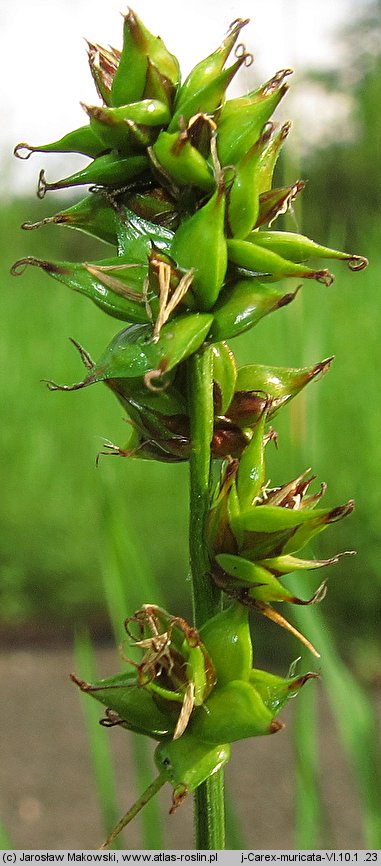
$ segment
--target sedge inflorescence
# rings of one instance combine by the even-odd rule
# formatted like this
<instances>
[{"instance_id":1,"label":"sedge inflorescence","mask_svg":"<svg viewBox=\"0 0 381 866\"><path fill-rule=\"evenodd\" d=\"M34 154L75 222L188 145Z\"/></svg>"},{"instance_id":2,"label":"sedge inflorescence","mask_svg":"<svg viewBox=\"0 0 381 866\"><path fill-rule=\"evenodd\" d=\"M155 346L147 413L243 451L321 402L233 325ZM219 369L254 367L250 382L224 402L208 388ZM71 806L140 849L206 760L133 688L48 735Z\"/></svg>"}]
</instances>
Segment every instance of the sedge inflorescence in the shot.
<instances>
[{"instance_id":1,"label":"sedge inflorescence","mask_svg":"<svg viewBox=\"0 0 381 866\"><path fill-rule=\"evenodd\" d=\"M316 493L308 492L314 477L308 471L274 489L266 484L264 452L267 443L276 436L268 422L309 383L329 370L331 357L301 370L253 364L238 368L228 341L255 326L262 318L292 302L298 292L294 281L315 280L327 286L334 280L328 269L312 262L338 258L357 271L367 264L363 257L331 249L297 233L272 229L276 218L288 210L305 185L300 179L286 187L273 187L274 169L292 124L273 122L273 113L288 90L289 68L277 72L269 81L241 97L228 99L225 92L239 69L253 60L239 40L247 20L234 20L219 48L194 67L182 84L178 61L131 9L125 17L122 51L88 43L89 66L101 104L83 106L88 122L54 142L38 146L20 143L14 153L25 160L33 153L76 152L89 157L89 164L72 175L51 183L41 170L37 190L40 198L51 190L88 186L88 194L77 203L25 229L49 223L79 229L113 246L112 256L92 262L48 261L31 257L20 259L11 269L16 276L30 265L84 296L124 325L96 361L75 342L86 370L84 378L72 386L48 382L52 390L73 391L101 382L112 390L133 424L129 441L121 446L106 442L103 453L168 462L188 461L193 449L187 361L196 353L211 350L213 362L213 410L210 458L221 461L220 480L211 492L204 539L212 580L225 594L227 606L198 630L154 604L147 604L126 622L127 633L143 655L140 663L131 662L129 671L93 684L73 677L79 686L107 707L104 725L119 725L157 740L158 779L110 836L108 843L165 780L173 784L173 808L228 761L232 741L278 731L283 725L275 718L284 705L313 674L282 678L254 668L247 612L253 608L296 635L317 655L317 651L273 605L283 601L308 605L324 597L324 584L305 602L287 589L287 573L320 568L338 560L302 559L295 555L318 533L351 512L353 502L337 507L320 507L325 485Z\"/></svg>"}]
</instances>

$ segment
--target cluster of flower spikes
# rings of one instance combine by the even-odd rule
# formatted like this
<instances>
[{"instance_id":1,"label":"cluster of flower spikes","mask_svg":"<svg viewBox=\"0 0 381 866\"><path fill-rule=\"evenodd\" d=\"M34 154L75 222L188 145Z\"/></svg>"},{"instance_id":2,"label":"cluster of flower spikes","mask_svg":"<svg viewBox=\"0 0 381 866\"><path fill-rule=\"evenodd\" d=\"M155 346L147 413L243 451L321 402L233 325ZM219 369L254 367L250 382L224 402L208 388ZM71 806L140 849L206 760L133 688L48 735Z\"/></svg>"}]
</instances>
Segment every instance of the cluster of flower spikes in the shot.
<instances>
[{"instance_id":1,"label":"cluster of flower spikes","mask_svg":"<svg viewBox=\"0 0 381 866\"><path fill-rule=\"evenodd\" d=\"M71 675L82 691L91 695L107 707L105 718L100 722L106 726L121 726L159 741L155 751L155 762L159 772L156 779L119 822L102 846L106 848L166 781L173 786L171 813L175 810L187 795L224 766L230 758L230 744L241 739L274 733L283 728L283 724L275 718L290 698L295 695L307 680L318 675L313 673L295 676L291 670L287 679L253 668L253 655L247 608L234 602L217 614L198 631L179 617L174 617L155 605L146 605L125 622L128 635L144 653L140 664L130 660L133 670L91 684Z\"/></svg>"},{"instance_id":2,"label":"cluster of flower spikes","mask_svg":"<svg viewBox=\"0 0 381 866\"><path fill-rule=\"evenodd\" d=\"M38 194L42 198L47 191L87 185L90 193L76 204L36 224L23 224L27 230L49 223L79 229L115 247L114 256L94 262L52 262L29 257L18 260L11 271L17 276L30 264L91 300L104 312L125 323L97 362L76 342L87 373L83 381L71 386L48 383L51 389L76 390L101 381L112 390L132 421L132 436L123 448L107 443L105 453L169 461L188 460L191 448L186 359L207 344L213 346L214 424L211 454L223 460L220 483L212 497L207 529L212 578L231 598L230 606L197 632L181 620L150 604L133 616L144 660L130 672L92 685L74 678L82 688L107 706L106 725L119 724L160 741L155 754L160 776L117 827L109 842L166 779L174 786L173 807L229 759L229 744L237 739L273 732L282 727L274 718L286 701L313 674L283 679L252 668L252 650L246 615L251 606L296 634L316 653L313 647L271 605L276 602L310 603L323 597L324 586L307 602L303 602L282 586L279 578L293 570L316 568L334 561L301 560L293 556L317 533L352 510L353 502L333 509L313 509L325 491L305 496L312 479L308 473L274 490L265 486L264 446L275 435L266 426L274 413L296 396L306 384L327 371L332 358L302 370L250 365L238 369L227 341L253 327L268 314L290 303L297 293L284 287L284 280L314 279L329 286L334 276L307 263L318 258L344 259L354 271L366 266L365 258L324 247L304 236L270 228L278 215L285 213L305 185L300 180L287 187L272 188L275 165L291 124L276 125L270 118L287 90L288 68L245 96L226 100L226 89L239 69L253 60L238 39L246 20L234 21L220 47L195 67L181 85L178 61L159 38L152 35L131 9L125 17L123 51L89 44L90 68L102 106L83 106L89 122L56 142L36 147L21 142L14 153L25 160L34 152L78 152L91 158L88 166L53 184L40 172ZM235 46L235 60L226 64Z\"/></svg>"}]
</instances>

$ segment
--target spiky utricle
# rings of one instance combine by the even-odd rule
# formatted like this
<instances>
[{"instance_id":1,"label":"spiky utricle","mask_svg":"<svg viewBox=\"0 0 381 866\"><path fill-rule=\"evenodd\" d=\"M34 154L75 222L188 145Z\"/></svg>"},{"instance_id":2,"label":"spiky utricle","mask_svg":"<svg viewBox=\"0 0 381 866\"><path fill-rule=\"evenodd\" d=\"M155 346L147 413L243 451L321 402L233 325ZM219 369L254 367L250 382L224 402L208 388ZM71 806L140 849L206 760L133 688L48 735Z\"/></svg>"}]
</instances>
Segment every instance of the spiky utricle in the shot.
<instances>
[{"instance_id":1,"label":"spiky utricle","mask_svg":"<svg viewBox=\"0 0 381 866\"><path fill-rule=\"evenodd\" d=\"M288 89L285 80L291 70L282 70L262 86L244 96L230 100L226 98L227 87L242 65L250 63L252 58L240 45L235 62L228 60L246 21L235 20L221 45L194 68L182 85L178 62L159 37L154 37L131 9L124 19L124 39L122 51L89 44L90 69L103 105L83 105L89 123L51 143L34 147L22 143L15 148L16 155L26 159L33 152L80 152L92 159L84 168L56 182L47 182L43 170L40 174L38 193L41 198L49 190L88 185L91 195L66 214L57 214L51 221L86 231L116 246L116 254L109 259L108 266L118 268L113 280L103 271L88 269L85 283L71 275L75 267L65 262L66 283L89 297L106 312L131 323L153 320L156 339L163 317L174 319L180 314L216 309L218 325L210 333L231 337L254 323L246 315L231 328L230 315L226 316L226 329L219 295L227 304L244 275L247 280L246 297L238 296L244 311L251 295L255 297L259 284L297 276L329 281L329 273L303 264L311 257L330 255L330 251L296 235L265 231L277 214L276 195L266 218L262 205L269 200L276 161L291 124L284 124L278 132L270 118ZM150 281L149 256L156 247L168 256L154 288L157 300L146 293ZM143 256L137 252L136 236L146 237L149 242ZM190 274L183 293L174 298L176 288L184 274ZM364 264L360 257L345 256L354 268ZM284 212L285 200L280 196L278 210ZM126 267L124 280L119 267L121 260ZM164 236L155 226L169 228ZM58 272L48 267L44 268L55 277ZM332 257L344 256L332 250ZM137 268L140 278L136 287Z\"/></svg>"}]
</instances>

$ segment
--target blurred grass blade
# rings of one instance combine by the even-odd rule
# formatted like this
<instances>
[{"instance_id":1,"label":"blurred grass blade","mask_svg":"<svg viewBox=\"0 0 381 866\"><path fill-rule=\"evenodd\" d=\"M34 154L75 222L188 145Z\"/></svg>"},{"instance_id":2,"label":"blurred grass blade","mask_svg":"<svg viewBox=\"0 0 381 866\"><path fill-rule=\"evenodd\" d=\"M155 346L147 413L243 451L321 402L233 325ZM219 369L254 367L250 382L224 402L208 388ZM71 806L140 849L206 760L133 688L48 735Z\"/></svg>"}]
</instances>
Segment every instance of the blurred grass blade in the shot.
<instances>
[{"instance_id":1,"label":"blurred grass blade","mask_svg":"<svg viewBox=\"0 0 381 866\"><path fill-rule=\"evenodd\" d=\"M0 822L0 850L13 850L13 847L6 832L4 825Z\"/></svg>"},{"instance_id":2,"label":"blurred grass blade","mask_svg":"<svg viewBox=\"0 0 381 866\"><path fill-rule=\"evenodd\" d=\"M317 849L323 845L331 849L336 848L331 824L324 800L320 782L319 723L318 695L317 688L302 689L294 706L293 724L291 731L294 752L295 766L295 848L302 850ZM300 669L307 670L310 660L307 653L303 651L300 665Z\"/></svg>"},{"instance_id":3,"label":"blurred grass blade","mask_svg":"<svg viewBox=\"0 0 381 866\"><path fill-rule=\"evenodd\" d=\"M142 830L142 842L144 850L165 850L165 841L163 831L164 824L161 812L159 799L155 797L148 802L139 816ZM132 755L134 763L136 778L138 786L137 790L140 793L148 788L156 773L149 752L149 741L139 735L135 735L132 740Z\"/></svg>"},{"instance_id":4,"label":"blurred grass blade","mask_svg":"<svg viewBox=\"0 0 381 866\"><path fill-rule=\"evenodd\" d=\"M295 848L303 850L318 848L319 833L321 820L321 796L318 784L319 762L317 732L317 721L316 690L312 688L302 689L294 706L292 733L294 751L295 785Z\"/></svg>"},{"instance_id":5,"label":"blurred grass blade","mask_svg":"<svg viewBox=\"0 0 381 866\"><path fill-rule=\"evenodd\" d=\"M325 689L333 712L343 748L350 763L358 791L364 842L364 846L375 849L381 849L381 758L375 714L371 702L349 670L343 663L338 654L333 640L325 623L321 611L316 606L314 610L294 611L294 618L321 653L322 682Z\"/></svg>"},{"instance_id":6,"label":"blurred grass blade","mask_svg":"<svg viewBox=\"0 0 381 866\"><path fill-rule=\"evenodd\" d=\"M107 478L102 479L102 525L104 529L104 536L101 553L102 580L107 602L110 619L117 639L125 636L123 623L126 616L150 601L165 607L165 602L161 586L158 583L148 563L143 545L134 534L129 515L125 497L121 495L120 489L107 483Z\"/></svg>"},{"instance_id":7,"label":"blurred grass blade","mask_svg":"<svg viewBox=\"0 0 381 866\"><path fill-rule=\"evenodd\" d=\"M105 482L102 486L103 500L103 516L102 523L104 534L101 549L102 554L101 573L109 616L117 644L125 641L124 619L144 603L150 601L163 605L163 596L147 563L143 547L133 535L124 498L114 486L110 488ZM161 849L165 848L162 830L163 823L158 799L154 798L147 805L139 817L142 828L142 845L147 850ZM144 790L152 782L153 770L148 741L138 736L134 736L131 741L131 749L135 769L137 790ZM132 658L134 654L133 648L129 648L129 654Z\"/></svg>"},{"instance_id":8,"label":"blurred grass blade","mask_svg":"<svg viewBox=\"0 0 381 866\"><path fill-rule=\"evenodd\" d=\"M95 701L89 701L86 696L81 694L81 702L86 724L90 755L96 787L98 803L101 811L104 834L108 835L118 820L118 813L115 778L109 742L104 730L99 724L99 709ZM76 636L74 645L75 663L77 669L82 677L90 681L97 679L94 651L87 631ZM94 839L95 846L102 839ZM115 840L114 847L121 847Z\"/></svg>"}]
</instances>

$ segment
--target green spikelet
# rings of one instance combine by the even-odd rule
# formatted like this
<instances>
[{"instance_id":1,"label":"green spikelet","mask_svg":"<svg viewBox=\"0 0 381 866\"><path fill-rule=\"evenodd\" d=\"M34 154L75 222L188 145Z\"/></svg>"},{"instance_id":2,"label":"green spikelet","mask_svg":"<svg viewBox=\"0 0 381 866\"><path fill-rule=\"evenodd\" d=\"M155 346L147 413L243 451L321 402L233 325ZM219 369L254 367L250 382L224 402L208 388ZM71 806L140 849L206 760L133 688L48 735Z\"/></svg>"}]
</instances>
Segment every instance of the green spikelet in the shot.
<instances>
[{"instance_id":1,"label":"green spikelet","mask_svg":"<svg viewBox=\"0 0 381 866\"><path fill-rule=\"evenodd\" d=\"M227 264L227 245L224 231L225 211L225 189L223 181L208 202L188 219L181 224L174 237L171 247L171 253L180 268L189 269L193 266L195 270L192 290L201 309L209 309L213 306L217 299L224 280ZM197 249L197 260L194 256Z\"/></svg>"}]
</instances>

